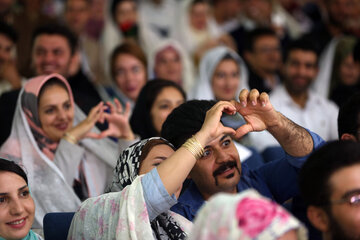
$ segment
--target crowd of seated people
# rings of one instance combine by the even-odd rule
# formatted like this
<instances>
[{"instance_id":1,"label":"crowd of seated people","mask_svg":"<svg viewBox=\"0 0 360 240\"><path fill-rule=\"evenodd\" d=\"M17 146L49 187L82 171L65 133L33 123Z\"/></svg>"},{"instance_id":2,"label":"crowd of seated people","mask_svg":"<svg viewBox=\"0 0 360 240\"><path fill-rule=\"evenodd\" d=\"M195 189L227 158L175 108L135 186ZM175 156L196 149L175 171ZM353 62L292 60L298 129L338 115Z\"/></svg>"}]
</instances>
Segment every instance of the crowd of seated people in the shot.
<instances>
[{"instance_id":1,"label":"crowd of seated people","mask_svg":"<svg viewBox=\"0 0 360 240\"><path fill-rule=\"evenodd\" d=\"M360 99L360 2L356 0L163 0L69 0L33 1L10 0L0 4L0 196L0 239L43 239L43 216L53 212L75 212L67 239L359 239L356 209L360 198L357 177ZM264 212L261 221L244 214L257 206L243 204L247 199L277 213Z\"/></svg>"}]
</instances>

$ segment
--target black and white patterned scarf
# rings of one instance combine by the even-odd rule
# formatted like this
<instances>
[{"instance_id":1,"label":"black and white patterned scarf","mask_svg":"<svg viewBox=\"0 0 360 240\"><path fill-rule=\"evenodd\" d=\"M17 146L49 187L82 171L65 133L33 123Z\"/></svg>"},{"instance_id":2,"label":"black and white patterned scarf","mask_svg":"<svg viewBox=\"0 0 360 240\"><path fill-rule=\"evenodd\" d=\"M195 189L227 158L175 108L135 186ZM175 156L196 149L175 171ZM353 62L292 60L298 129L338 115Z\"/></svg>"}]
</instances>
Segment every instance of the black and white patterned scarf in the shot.
<instances>
[{"instance_id":1,"label":"black and white patterned scarf","mask_svg":"<svg viewBox=\"0 0 360 240\"><path fill-rule=\"evenodd\" d=\"M113 180L108 192L113 192L120 191L132 183L134 179L138 176L140 165L140 158L142 154L144 146L150 141L155 140L161 140L172 148L174 148L172 144L165 139L160 137L152 137L154 138L145 139L138 142L132 145L123 151L118 159L117 164L114 170ZM172 216L165 212L156 217L151 223L151 225L155 238L159 240L176 239L185 239L187 235L186 234Z\"/></svg>"}]
</instances>

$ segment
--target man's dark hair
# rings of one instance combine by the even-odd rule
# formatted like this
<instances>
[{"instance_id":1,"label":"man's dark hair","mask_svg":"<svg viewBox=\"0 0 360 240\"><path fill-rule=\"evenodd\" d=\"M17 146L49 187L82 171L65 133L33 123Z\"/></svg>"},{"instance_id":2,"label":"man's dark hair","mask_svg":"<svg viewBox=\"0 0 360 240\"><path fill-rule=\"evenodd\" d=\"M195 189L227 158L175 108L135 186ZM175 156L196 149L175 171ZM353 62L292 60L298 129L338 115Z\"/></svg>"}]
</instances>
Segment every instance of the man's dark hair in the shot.
<instances>
[{"instance_id":1,"label":"man's dark hair","mask_svg":"<svg viewBox=\"0 0 360 240\"><path fill-rule=\"evenodd\" d=\"M166 139L174 145L176 149L180 147L185 141L201 129L202 126L205 119L206 113L213 105L215 105L216 101L200 100L192 100L185 103L174 109L170 115L167 118L162 127L161 136Z\"/></svg>"},{"instance_id":2,"label":"man's dark hair","mask_svg":"<svg viewBox=\"0 0 360 240\"><path fill-rule=\"evenodd\" d=\"M335 141L327 144L314 152L305 163L299 173L299 185L302 196L306 204L324 208L325 210L329 205L330 197L332 193L331 187L329 181L332 175L337 171L341 170L342 168L349 167L356 164L360 164L360 144L352 141Z\"/></svg>"},{"instance_id":3,"label":"man's dark hair","mask_svg":"<svg viewBox=\"0 0 360 240\"><path fill-rule=\"evenodd\" d=\"M355 136L358 140L358 132L360 124L360 92L358 92L353 95L341 106L340 107L338 115L338 129L339 139L345 133L351 134Z\"/></svg>"},{"instance_id":4,"label":"man's dark hair","mask_svg":"<svg viewBox=\"0 0 360 240\"><path fill-rule=\"evenodd\" d=\"M289 55L292 51L299 50L309 52L313 52L317 57L318 58L318 53L313 43L305 39L299 39L290 42L285 49L283 57L285 63L288 59ZM317 60L318 63L318 59Z\"/></svg>"},{"instance_id":5,"label":"man's dark hair","mask_svg":"<svg viewBox=\"0 0 360 240\"><path fill-rule=\"evenodd\" d=\"M273 37L278 38L276 34L272 29L268 28L257 28L253 30L246 33L244 43L244 47L245 51L253 52L254 50L254 45L257 39L265 36L269 36Z\"/></svg>"},{"instance_id":6,"label":"man's dark hair","mask_svg":"<svg viewBox=\"0 0 360 240\"><path fill-rule=\"evenodd\" d=\"M54 23L56 24L49 24L40 26L34 30L32 37L31 44L32 48L33 48L35 40L39 35L44 35L42 34L51 35L58 35L62 36L66 39L68 43L70 48L71 54L72 55L74 54L78 45L78 40L76 36L71 32L71 30L64 25L58 24Z\"/></svg>"},{"instance_id":7,"label":"man's dark hair","mask_svg":"<svg viewBox=\"0 0 360 240\"><path fill-rule=\"evenodd\" d=\"M18 38L18 35L14 28L10 25L2 21L0 21L0 35L4 35L14 43L16 43Z\"/></svg>"},{"instance_id":8,"label":"man's dark hair","mask_svg":"<svg viewBox=\"0 0 360 240\"><path fill-rule=\"evenodd\" d=\"M27 185L28 183L28 179L26 174L24 170L17 164L13 161L8 160L0 157L0 172L11 172L16 174L23 178L26 183Z\"/></svg>"}]
</instances>

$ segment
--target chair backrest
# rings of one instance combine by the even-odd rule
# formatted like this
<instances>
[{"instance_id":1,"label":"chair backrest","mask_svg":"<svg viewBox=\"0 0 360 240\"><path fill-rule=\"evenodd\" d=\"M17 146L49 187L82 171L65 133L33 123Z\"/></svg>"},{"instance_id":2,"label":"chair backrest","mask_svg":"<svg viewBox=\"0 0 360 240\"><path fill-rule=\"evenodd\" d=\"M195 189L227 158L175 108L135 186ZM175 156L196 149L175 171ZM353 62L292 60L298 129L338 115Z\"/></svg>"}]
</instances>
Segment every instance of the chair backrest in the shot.
<instances>
[{"instance_id":1,"label":"chair backrest","mask_svg":"<svg viewBox=\"0 0 360 240\"><path fill-rule=\"evenodd\" d=\"M44 236L45 240L66 240L73 216L74 216L75 212L56 212L52 213L47 213L44 217L43 222Z\"/></svg>"}]
</instances>

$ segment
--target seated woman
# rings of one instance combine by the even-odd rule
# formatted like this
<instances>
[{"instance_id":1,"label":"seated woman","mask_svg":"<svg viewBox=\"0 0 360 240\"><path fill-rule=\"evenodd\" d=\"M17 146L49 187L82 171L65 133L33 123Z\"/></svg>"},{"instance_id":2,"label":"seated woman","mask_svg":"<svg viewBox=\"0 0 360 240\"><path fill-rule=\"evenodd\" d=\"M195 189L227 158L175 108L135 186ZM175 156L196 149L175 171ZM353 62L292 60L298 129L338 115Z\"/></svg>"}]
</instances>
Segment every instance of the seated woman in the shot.
<instances>
[{"instance_id":1,"label":"seated woman","mask_svg":"<svg viewBox=\"0 0 360 240\"><path fill-rule=\"evenodd\" d=\"M0 152L20 158L28 171L29 183L36 206L35 223L37 227L41 226L44 215L49 212L58 212L75 211L84 199L102 194L110 181L108 177L116 163L115 156L133 140L134 136L128 123L129 107L123 115L120 103L116 101L115 106L109 102L111 113L104 113L105 105L101 102L91 110L88 116L84 115L74 102L70 86L64 78L58 74L52 74L47 76L40 76L29 80L20 93L10 136L2 146ZM110 128L100 133L94 126L96 122L103 122L106 119ZM125 139L129 141L120 140L118 145L106 137L108 136Z\"/></svg>"},{"instance_id":2,"label":"seated woman","mask_svg":"<svg viewBox=\"0 0 360 240\"><path fill-rule=\"evenodd\" d=\"M241 239L246 240L250 239L267 240L301 240L308 239L306 229L301 223L278 204L262 196L256 190L248 189L236 195L222 193L214 196L199 211L194 222L194 225L188 239L190 240L213 239Z\"/></svg>"},{"instance_id":3,"label":"seated woman","mask_svg":"<svg viewBox=\"0 0 360 240\"><path fill-rule=\"evenodd\" d=\"M113 192L86 200L74 216L69 232L68 239L185 239L186 234L189 230L189 222L182 217L169 211L170 207L176 203L174 193L178 197L182 184L198 159L202 156L204 151L202 147L223 134L235 134L235 130L223 126L220 122L221 112L235 113L235 107L230 102L220 102L207 112L207 116L201 129L181 147L175 152L170 144L163 139L157 138L155 143L155 139L145 140L131 146L121 154L114 172L113 183L110 188Z\"/></svg>"},{"instance_id":4,"label":"seated woman","mask_svg":"<svg viewBox=\"0 0 360 240\"><path fill-rule=\"evenodd\" d=\"M30 229L34 221L35 209L35 205L29 189L27 176L23 169L18 165L15 162L0 158L0 239L27 240L41 240L42 238Z\"/></svg>"},{"instance_id":5,"label":"seated woman","mask_svg":"<svg viewBox=\"0 0 360 240\"><path fill-rule=\"evenodd\" d=\"M236 44L231 36L222 30L213 18L214 11L212 11L209 1L205 0L185 0L180 2L182 7L179 10L181 15L178 21L179 26L178 27L177 36L178 41L182 44L188 53L194 60L196 66L198 66L199 60L201 59L205 52L215 47L224 45L232 49L237 49Z\"/></svg>"},{"instance_id":6,"label":"seated woman","mask_svg":"<svg viewBox=\"0 0 360 240\"><path fill-rule=\"evenodd\" d=\"M160 136L161 129L162 125L172 110L181 104L186 101L186 94L180 86L171 81L159 79L155 79L148 82L143 88L140 93L136 104L131 116L130 121L131 128L136 134L140 135L141 139L149 138L155 136Z\"/></svg>"},{"instance_id":7,"label":"seated woman","mask_svg":"<svg viewBox=\"0 0 360 240\"><path fill-rule=\"evenodd\" d=\"M186 92L189 92L192 88L194 84L194 75L192 63L189 58L188 54L184 50L180 43L174 40L168 39L159 42L149 54L148 63L148 73L150 79L155 78L166 79L174 82L183 87Z\"/></svg>"},{"instance_id":8,"label":"seated woman","mask_svg":"<svg viewBox=\"0 0 360 240\"><path fill-rule=\"evenodd\" d=\"M331 75L329 95L331 100L335 102L339 107L346 102L349 97L359 91L360 91L360 73L359 68L354 60L353 53L356 43L356 38L349 36L345 36L340 38L335 50L334 59L332 70L332 75Z\"/></svg>"},{"instance_id":9,"label":"seated woman","mask_svg":"<svg viewBox=\"0 0 360 240\"><path fill-rule=\"evenodd\" d=\"M133 43L127 42L116 47L112 53L110 61L111 67L111 73L113 84L109 87L106 90L110 98L113 99L115 98L119 100L124 107L129 101L132 110L135 104L141 89L146 84L147 78L147 72L146 74L147 64L146 57L144 53L140 47Z\"/></svg>"},{"instance_id":10,"label":"seated woman","mask_svg":"<svg viewBox=\"0 0 360 240\"><path fill-rule=\"evenodd\" d=\"M202 100L231 100L235 99L243 88L249 89L248 84L248 72L245 64L241 57L234 51L224 46L220 46L211 49L205 54L200 63L198 79L191 98Z\"/></svg>"},{"instance_id":11,"label":"seated woman","mask_svg":"<svg viewBox=\"0 0 360 240\"><path fill-rule=\"evenodd\" d=\"M210 49L201 60L197 84L194 89L194 92L191 97L192 99L207 100L224 100L228 101L233 100L239 95L241 89L245 88L248 89L248 74L246 66L244 62L239 55L232 50L223 46ZM241 161L249 160L248 165L252 170L263 164L263 160L260 154L253 148L248 148L236 142L235 143L240 155L242 156ZM246 143L249 141L246 136L240 142Z\"/></svg>"}]
</instances>

